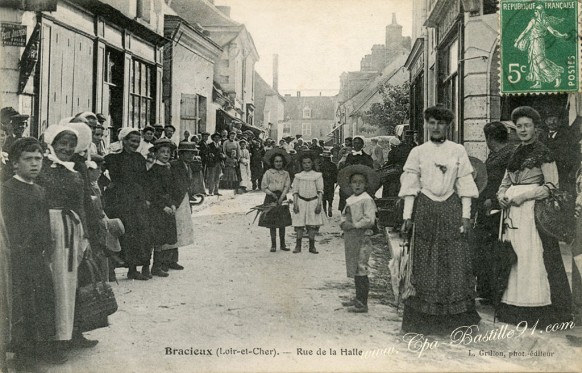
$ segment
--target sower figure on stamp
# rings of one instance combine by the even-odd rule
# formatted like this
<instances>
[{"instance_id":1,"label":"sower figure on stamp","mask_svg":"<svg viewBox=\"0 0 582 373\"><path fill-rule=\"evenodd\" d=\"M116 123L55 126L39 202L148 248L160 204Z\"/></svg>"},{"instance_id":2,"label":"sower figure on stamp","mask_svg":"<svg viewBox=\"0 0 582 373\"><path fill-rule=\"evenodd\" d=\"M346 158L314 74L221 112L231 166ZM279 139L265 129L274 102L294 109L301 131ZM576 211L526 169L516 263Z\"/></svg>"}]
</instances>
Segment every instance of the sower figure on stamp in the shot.
<instances>
[{"instance_id":1,"label":"sower figure on stamp","mask_svg":"<svg viewBox=\"0 0 582 373\"><path fill-rule=\"evenodd\" d=\"M561 74L564 73L564 67L558 65L546 56L546 52L545 37L548 32L559 38L567 38L569 34L563 34L551 27L563 21L555 17L546 15L544 9L544 5L540 4L535 6L534 17L526 28L515 41L514 46L520 50L528 52L529 72L525 79L535 83L531 88L537 89L542 87L542 83L554 82L557 89L561 83Z\"/></svg>"},{"instance_id":2,"label":"sower figure on stamp","mask_svg":"<svg viewBox=\"0 0 582 373\"><path fill-rule=\"evenodd\" d=\"M478 197L478 190L472 175L473 170L466 151L463 146L447 140L446 135L454 117L451 111L441 106L427 108L424 113L425 125L429 129L430 141L413 148L404 166L404 172L401 177L401 188L399 194L405 201L403 217L404 221L402 230L408 232L414 223L415 244L412 254L412 280L417 294L405 300L405 305L402 326L402 331L425 334L440 333L447 333L460 326L468 326L479 323L480 318L475 309L475 279L472 272L472 259L466 236L470 226L471 198Z\"/></svg>"}]
</instances>

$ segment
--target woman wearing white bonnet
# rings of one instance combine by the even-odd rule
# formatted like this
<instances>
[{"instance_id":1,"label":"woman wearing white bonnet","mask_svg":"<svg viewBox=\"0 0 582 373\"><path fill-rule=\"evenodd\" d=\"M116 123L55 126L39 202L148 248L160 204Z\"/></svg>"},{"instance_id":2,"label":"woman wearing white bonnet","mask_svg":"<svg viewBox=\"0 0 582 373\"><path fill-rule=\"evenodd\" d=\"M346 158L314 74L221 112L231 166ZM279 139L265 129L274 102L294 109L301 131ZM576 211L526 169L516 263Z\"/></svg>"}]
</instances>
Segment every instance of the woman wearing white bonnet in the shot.
<instances>
[{"instance_id":1,"label":"woman wearing white bonnet","mask_svg":"<svg viewBox=\"0 0 582 373\"><path fill-rule=\"evenodd\" d=\"M129 267L128 278L136 280L148 280L148 276L137 271L137 267L149 265L149 259L151 255L151 248L148 237L147 205L145 189L147 182L147 171L145 158L137 151L141 141L141 136L137 128L123 127L118 135L123 148L118 152L105 155L105 167L108 171L112 183L104 193L105 212L111 218L120 218L125 228L125 234L121 238L121 257Z\"/></svg>"},{"instance_id":2,"label":"woman wearing white bonnet","mask_svg":"<svg viewBox=\"0 0 582 373\"><path fill-rule=\"evenodd\" d=\"M49 209L52 243L49 256L55 286L56 304L56 325L57 331L55 339L59 341L65 341L72 340L73 345L84 347L93 347L98 341L89 341L82 336L81 332L74 328L75 300L77 285L77 270L85 252L89 245L86 235L86 219L84 197L84 181L79 172L75 171L75 165L72 159L79 145L78 140L79 134L77 130L68 126L58 125L51 125L45 131L43 136L49 150L38 178L37 183L45 188L47 202Z\"/></svg>"}]
</instances>

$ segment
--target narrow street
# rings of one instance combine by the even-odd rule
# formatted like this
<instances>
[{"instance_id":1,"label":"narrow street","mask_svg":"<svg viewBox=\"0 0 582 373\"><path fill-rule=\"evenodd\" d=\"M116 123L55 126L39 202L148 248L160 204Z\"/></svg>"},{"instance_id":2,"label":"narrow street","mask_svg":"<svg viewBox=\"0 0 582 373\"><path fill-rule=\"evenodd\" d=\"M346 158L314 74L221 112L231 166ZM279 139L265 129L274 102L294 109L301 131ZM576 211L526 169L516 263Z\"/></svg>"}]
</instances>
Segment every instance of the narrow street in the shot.
<instances>
[{"instance_id":1,"label":"narrow street","mask_svg":"<svg viewBox=\"0 0 582 373\"><path fill-rule=\"evenodd\" d=\"M350 314L339 303L353 294L353 284L345 275L344 250L336 215L330 219L317 238L319 255L310 254L305 247L302 254L278 251L271 254L268 230L252 224L254 214L245 215L249 208L262 202L263 193L253 192L234 197L226 193L218 202L214 196L193 211L193 222L198 233L197 244L180 250L180 262L187 268L183 271L172 271L169 278L155 278L146 282L127 280L124 269L117 269L119 284L112 283L120 308L110 319L110 327L87 333L88 338L101 341L94 349L69 352L69 362L63 366L43 366L50 372L120 372L269 371L346 371L350 370L383 371L470 371L489 370L506 371L551 369L557 371L573 370L581 362L575 349L567 345L563 331L540 343L542 337L531 337L529 328L523 336L459 346L431 339L431 348L421 353L419 344L403 342L397 310L388 304L391 296L387 267L387 245L382 234L374 237L375 245L369 314ZM555 353L552 358L508 357L509 350L530 352L538 349ZM481 327L483 333L494 328L491 315L484 312ZM480 351L505 351L505 357L478 356ZM294 245L293 233L288 231L287 245Z\"/></svg>"}]
</instances>

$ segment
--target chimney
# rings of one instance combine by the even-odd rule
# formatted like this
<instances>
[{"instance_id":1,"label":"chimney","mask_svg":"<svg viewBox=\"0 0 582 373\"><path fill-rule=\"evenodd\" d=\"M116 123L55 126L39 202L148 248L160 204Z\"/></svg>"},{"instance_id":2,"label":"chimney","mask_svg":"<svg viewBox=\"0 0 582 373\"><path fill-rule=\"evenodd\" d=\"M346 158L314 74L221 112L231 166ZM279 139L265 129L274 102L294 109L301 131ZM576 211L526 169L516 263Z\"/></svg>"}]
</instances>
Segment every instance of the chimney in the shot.
<instances>
[{"instance_id":1,"label":"chimney","mask_svg":"<svg viewBox=\"0 0 582 373\"><path fill-rule=\"evenodd\" d=\"M301 91L297 91L297 97L301 97Z\"/></svg>"},{"instance_id":2,"label":"chimney","mask_svg":"<svg viewBox=\"0 0 582 373\"><path fill-rule=\"evenodd\" d=\"M386 26L386 41L385 45L387 49L393 44L402 44L402 26L397 23L396 17L396 13L392 13L392 23Z\"/></svg>"},{"instance_id":3,"label":"chimney","mask_svg":"<svg viewBox=\"0 0 582 373\"><path fill-rule=\"evenodd\" d=\"M230 6L216 6L217 9L221 12L228 17L230 17L230 14L231 10Z\"/></svg>"},{"instance_id":4,"label":"chimney","mask_svg":"<svg viewBox=\"0 0 582 373\"><path fill-rule=\"evenodd\" d=\"M273 83L272 87L274 91L278 93L278 54L274 54L273 57Z\"/></svg>"}]
</instances>

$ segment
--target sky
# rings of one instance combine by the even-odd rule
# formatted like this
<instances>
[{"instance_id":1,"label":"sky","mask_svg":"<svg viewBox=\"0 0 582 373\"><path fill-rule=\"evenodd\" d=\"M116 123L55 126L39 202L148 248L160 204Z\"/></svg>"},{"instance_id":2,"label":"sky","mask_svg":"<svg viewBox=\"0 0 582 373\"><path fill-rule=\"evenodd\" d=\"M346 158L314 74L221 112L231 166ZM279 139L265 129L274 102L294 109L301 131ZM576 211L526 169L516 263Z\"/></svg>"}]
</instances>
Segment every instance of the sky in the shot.
<instances>
[{"instance_id":1,"label":"sky","mask_svg":"<svg viewBox=\"0 0 582 373\"><path fill-rule=\"evenodd\" d=\"M245 25L252 35L260 57L259 62L255 65L256 71L272 86L272 54L279 54L279 90L281 94L302 91L302 95L334 95L339 89L339 75L345 71L359 71L361 58L370 53L373 44L384 44L385 36L385 26L391 23L392 13L396 13L398 23L403 26L403 36L410 36L412 28L412 1L408 0L215 0L215 5L231 6L231 18Z\"/></svg>"}]
</instances>

